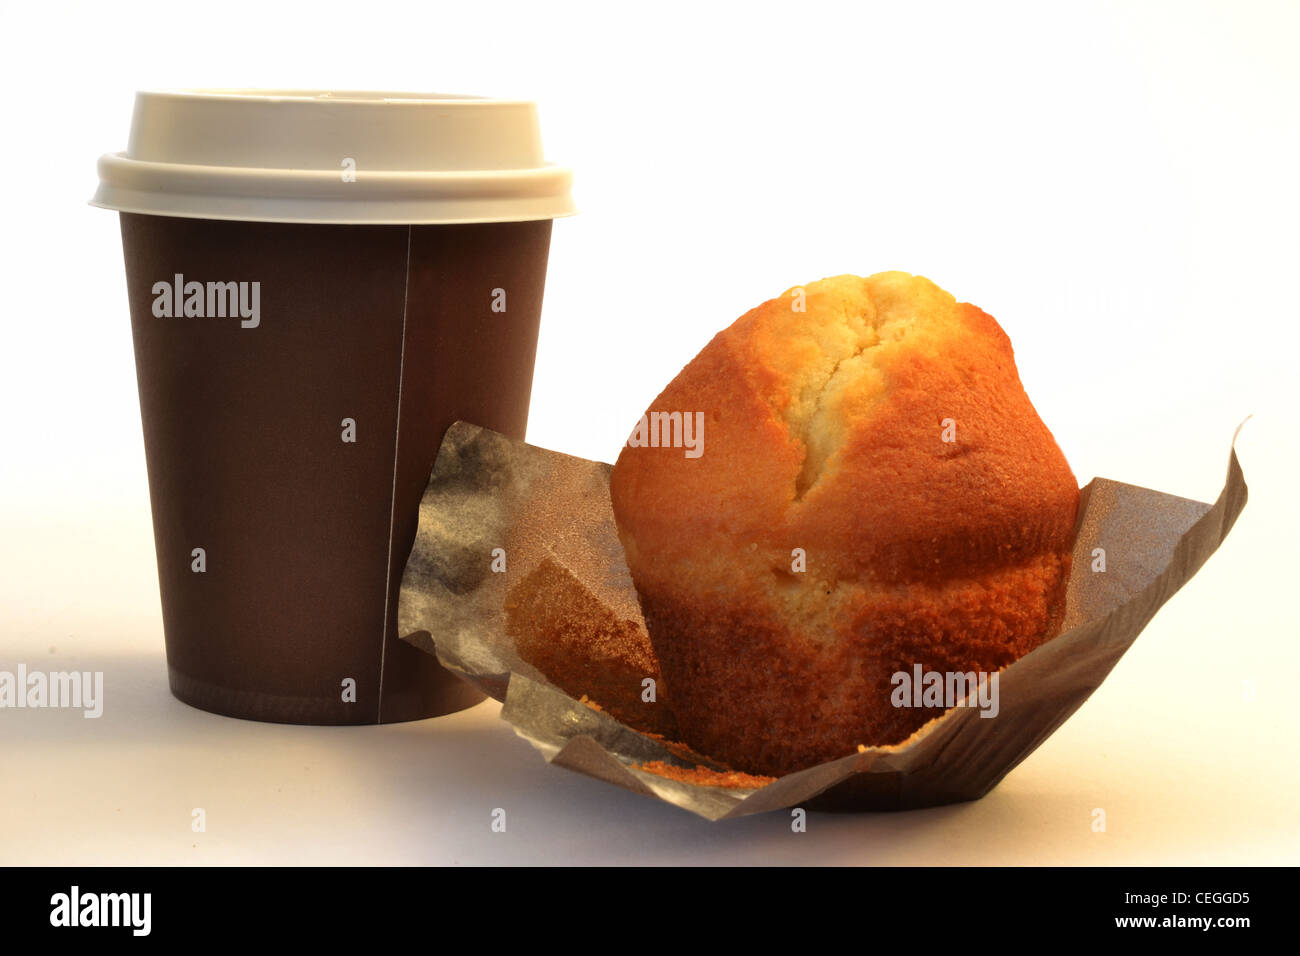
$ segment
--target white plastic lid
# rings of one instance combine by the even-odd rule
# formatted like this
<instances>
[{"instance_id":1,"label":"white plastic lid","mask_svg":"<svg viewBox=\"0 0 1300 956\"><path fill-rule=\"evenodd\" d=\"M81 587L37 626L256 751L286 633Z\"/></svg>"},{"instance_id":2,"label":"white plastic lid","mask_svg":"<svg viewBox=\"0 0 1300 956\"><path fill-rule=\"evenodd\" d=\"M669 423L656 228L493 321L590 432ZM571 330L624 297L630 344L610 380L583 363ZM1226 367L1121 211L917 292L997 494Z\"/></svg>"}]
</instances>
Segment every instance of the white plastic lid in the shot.
<instances>
[{"instance_id":1,"label":"white plastic lid","mask_svg":"<svg viewBox=\"0 0 1300 956\"><path fill-rule=\"evenodd\" d=\"M126 151L103 155L97 163L100 183L91 205L127 212L193 218L308 223L437 224L539 220L572 215L571 170L544 162L536 106L533 102L438 94L297 90L174 90L138 92Z\"/></svg>"}]
</instances>

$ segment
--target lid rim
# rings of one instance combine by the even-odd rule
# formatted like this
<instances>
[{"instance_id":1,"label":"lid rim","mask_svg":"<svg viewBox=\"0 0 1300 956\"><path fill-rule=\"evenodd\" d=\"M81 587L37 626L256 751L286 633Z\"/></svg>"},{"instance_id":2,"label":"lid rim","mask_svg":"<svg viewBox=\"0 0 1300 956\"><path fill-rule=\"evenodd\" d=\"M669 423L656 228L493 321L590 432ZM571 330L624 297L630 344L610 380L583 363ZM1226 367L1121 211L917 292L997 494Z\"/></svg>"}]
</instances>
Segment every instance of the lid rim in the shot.
<instances>
[{"instance_id":1,"label":"lid rim","mask_svg":"<svg viewBox=\"0 0 1300 956\"><path fill-rule=\"evenodd\" d=\"M316 218L211 212L204 215L187 212L163 210L120 203L111 204L100 200L98 195L86 202L91 207L127 214L226 222L274 223L290 225L355 226L446 226L543 221L570 218L578 214L578 210L570 203L562 210L547 214L526 215L446 218L413 216L405 218L362 217L358 218Z\"/></svg>"},{"instance_id":2,"label":"lid rim","mask_svg":"<svg viewBox=\"0 0 1300 956\"><path fill-rule=\"evenodd\" d=\"M263 167L182 163L141 159L130 156L125 150L100 155L98 162L101 176L106 169L133 169L146 172L168 175L165 171L174 171L174 175L245 177L299 176L305 178L323 177L341 182L339 168ZM506 167L497 169L437 169L421 170L368 168L357 172L358 182L365 178L407 179L432 178L454 181L463 181L548 175L558 173L572 174L571 167L547 162L537 166Z\"/></svg>"}]
</instances>

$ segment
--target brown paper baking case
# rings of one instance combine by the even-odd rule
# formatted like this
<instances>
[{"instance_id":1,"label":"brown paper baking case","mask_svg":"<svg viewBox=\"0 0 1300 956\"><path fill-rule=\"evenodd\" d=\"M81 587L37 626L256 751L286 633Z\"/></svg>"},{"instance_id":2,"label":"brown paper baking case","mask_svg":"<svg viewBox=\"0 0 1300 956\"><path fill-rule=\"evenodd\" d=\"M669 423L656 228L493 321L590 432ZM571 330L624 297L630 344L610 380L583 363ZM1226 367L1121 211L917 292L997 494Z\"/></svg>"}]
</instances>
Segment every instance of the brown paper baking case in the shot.
<instances>
[{"instance_id":1,"label":"brown paper baking case","mask_svg":"<svg viewBox=\"0 0 1300 956\"><path fill-rule=\"evenodd\" d=\"M641 769L655 760L680 768L717 766L658 735L641 732L560 689L520 654L505 618L508 588L545 563L565 569L581 586L581 597L621 623L645 628L614 523L608 488L611 466L542 449L461 421L448 429L420 504L418 532L401 584L397 632L503 703L502 716L550 762L667 802L714 821L791 806L838 810L903 810L977 799L991 790L1074 712L1100 684L1158 609L1195 574L1226 536L1246 502L1247 490L1234 447L1230 451L1226 483L1216 502L1207 504L1100 477L1082 488L1064 622L1060 634L999 671L999 712L988 720L975 705L951 707L900 744L859 748L859 752L752 787L719 786ZM1105 549L1104 571L1095 570L1097 548Z\"/></svg>"}]
</instances>

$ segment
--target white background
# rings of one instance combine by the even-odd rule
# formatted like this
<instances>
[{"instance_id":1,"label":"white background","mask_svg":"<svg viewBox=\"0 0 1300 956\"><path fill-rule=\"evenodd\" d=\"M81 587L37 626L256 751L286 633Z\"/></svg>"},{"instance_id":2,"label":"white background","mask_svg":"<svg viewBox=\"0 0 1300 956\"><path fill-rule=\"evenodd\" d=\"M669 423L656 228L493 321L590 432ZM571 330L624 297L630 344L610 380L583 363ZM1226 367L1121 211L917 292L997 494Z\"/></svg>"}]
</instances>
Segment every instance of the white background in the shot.
<instances>
[{"instance_id":1,"label":"white background","mask_svg":"<svg viewBox=\"0 0 1300 956\"><path fill-rule=\"evenodd\" d=\"M640 5L498 4L3 4L3 321L0 351L0 667L105 670L106 714L97 722L59 711L0 711L0 863L521 862L1300 863L1294 808L1300 776L1296 586L1296 265L1300 258L1299 5L1241 1L1209 3ZM808 834L794 835L781 813L720 825L549 766L484 705L452 718L381 728L301 728L229 720L193 710L168 697L130 332L115 214L88 207L98 154L124 148L135 89L180 86L381 89L523 96L539 101L548 158L574 167L580 216L556 222L528 439L575 455L612 460L636 417L704 342L743 311L793 285L838 272L917 271L997 317L1012 339L1027 390L1084 484L1097 474L1208 501L1220 490L1233 427L1253 413L1238 444L1252 498L1232 535L1197 578L1161 612L1092 700L990 795L974 804L898 815L812 816ZM489 832L492 808L508 809L508 833ZM190 832L191 808L207 809L207 832ZM1093 808L1107 810L1107 832L1091 831Z\"/></svg>"}]
</instances>

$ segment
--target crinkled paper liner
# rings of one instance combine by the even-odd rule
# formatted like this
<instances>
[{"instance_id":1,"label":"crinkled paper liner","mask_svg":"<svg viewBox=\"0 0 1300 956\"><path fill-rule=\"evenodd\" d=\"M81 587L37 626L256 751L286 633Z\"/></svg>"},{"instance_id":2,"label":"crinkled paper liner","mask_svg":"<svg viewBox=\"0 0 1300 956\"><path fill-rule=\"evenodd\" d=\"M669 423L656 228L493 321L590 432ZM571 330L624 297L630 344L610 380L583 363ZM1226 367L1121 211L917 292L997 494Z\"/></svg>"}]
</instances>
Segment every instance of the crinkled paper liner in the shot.
<instances>
[{"instance_id":1,"label":"crinkled paper liner","mask_svg":"<svg viewBox=\"0 0 1300 956\"><path fill-rule=\"evenodd\" d=\"M508 582L522 580L544 557L560 563L621 618L644 622L614 523L608 488L611 466L542 449L461 421L447 431L421 504L417 537L402 580L397 632L503 703L501 715L552 763L676 805L713 821L792 806L849 810L902 810L976 799L987 793L1071 715L1099 685L1158 609L1195 574L1226 536L1245 504L1248 493L1232 440L1225 487L1212 505L1098 477L1083 488L1062 633L999 672L999 715L983 719L977 706L956 706L930 721L901 744L875 747L780 778L758 789L730 789L675 780L631 766L655 760L685 767L711 763L704 756L696 760L566 695L517 654L505 626L504 603ZM1093 571L1096 548L1105 549L1105 571ZM492 571L494 555L507 561L505 574Z\"/></svg>"}]
</instances>

